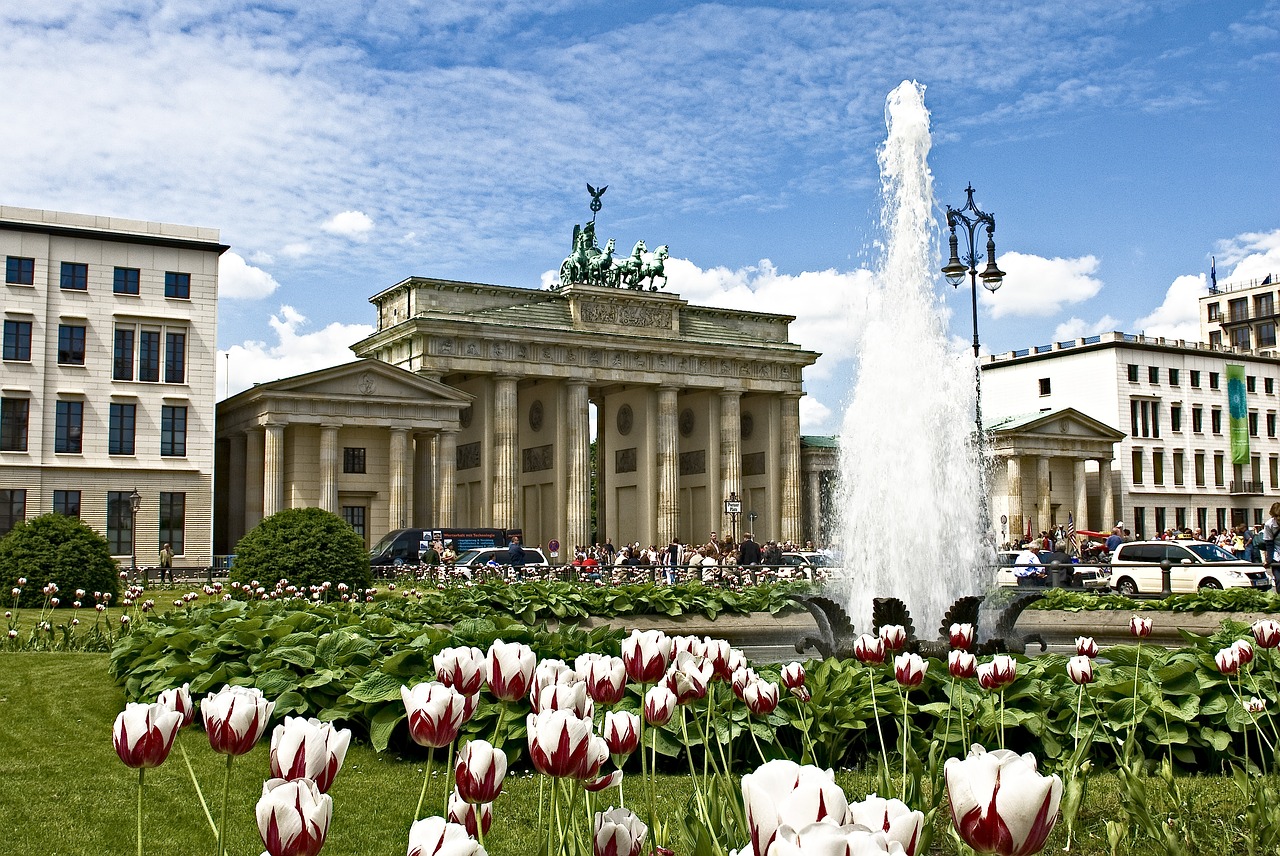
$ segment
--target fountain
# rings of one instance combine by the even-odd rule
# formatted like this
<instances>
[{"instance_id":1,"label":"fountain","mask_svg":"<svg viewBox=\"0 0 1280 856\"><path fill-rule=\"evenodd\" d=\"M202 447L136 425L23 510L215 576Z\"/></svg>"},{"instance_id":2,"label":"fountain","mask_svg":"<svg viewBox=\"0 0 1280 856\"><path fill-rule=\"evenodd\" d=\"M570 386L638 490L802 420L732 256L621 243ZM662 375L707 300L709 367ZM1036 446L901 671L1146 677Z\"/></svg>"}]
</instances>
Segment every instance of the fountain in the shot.
<instances>
[{"instance_id":1,"label":"fountain","mask_svg":"<svg viewBox=\"0 0 1280 856\"><path fill-rule=\"evenodd\" d=\"M883 253L867 296L866 321L858 343L856 378L841 430L840 491L844 566L850 569L844 603L856 626L868 629L874 624L873 604L876 599L894 598L927 629L937 627L961 599L988 591L993 583L994 549L983 526L984 480L973 434L974 395L972 357L947 337L946 310L934 286L939 280L937 214L927 158L930 148L929 114L923 103L924 86L906 80L886 100L887 139L879 153L882 187ZM977 603L969 602L976 619Z\"/></svg>"}]
</instances>

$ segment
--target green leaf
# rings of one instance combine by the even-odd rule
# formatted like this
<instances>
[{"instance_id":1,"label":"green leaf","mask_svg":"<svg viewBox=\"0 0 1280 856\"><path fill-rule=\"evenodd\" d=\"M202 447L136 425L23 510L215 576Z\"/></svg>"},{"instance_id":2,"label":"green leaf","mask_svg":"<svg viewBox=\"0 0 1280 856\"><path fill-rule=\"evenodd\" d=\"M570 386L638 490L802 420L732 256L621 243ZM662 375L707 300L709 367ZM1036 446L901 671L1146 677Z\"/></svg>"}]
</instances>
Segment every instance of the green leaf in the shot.
<instances>
[{"instance_id":1,"label":"green leaf","mask_svg":"<svg viewBox=\"0 0 1280 856\"><path fill-rule=\"evenodd\" d=\"M403 706L387 704L371 717L369 727L370 741L375 751L382 752L388 748L393 733L397 725L407 717Z\"/></svg>"}]
</instances>

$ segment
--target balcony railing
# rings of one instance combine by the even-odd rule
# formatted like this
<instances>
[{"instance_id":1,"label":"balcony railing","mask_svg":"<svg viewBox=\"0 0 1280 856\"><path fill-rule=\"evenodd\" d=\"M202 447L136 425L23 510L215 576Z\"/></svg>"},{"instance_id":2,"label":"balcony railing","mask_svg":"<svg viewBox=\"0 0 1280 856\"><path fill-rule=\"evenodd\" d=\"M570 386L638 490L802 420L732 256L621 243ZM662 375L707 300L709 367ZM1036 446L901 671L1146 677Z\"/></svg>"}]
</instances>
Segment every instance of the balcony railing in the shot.
<instances>
[{"instance_id":1,"label":"balcony railing","mask_svg":"<svg viewBox=\"0 0 1280 856\"><path fill-rule=\"evenodd\" d=\"M1262 494L1266 491L1263 481L1236 481L1234 480L1230 482L1230 493L1234 495L1249 494L1247 495Z\"/></svg>"}]
</instances>

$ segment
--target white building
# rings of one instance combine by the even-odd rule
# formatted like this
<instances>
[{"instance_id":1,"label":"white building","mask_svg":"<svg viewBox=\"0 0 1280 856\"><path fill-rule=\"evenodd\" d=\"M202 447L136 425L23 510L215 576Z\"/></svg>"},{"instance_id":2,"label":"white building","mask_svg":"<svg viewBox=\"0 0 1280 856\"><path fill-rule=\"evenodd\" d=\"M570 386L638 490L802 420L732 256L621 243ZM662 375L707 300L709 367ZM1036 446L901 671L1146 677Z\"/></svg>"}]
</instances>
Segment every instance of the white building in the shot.
<instances>
[{"instance_id":1,"label":"white building","mask_svg":"<svg viewBox=\"0 0 1280 856\"><path fill-rule=\"evenodd\" d=\"M179 565L200 566L211 562L217 283L219 255L226 249L213 229L0 206L0 255L5 256L3 359L0 363L0 536L21 520L54 511L78 516L106 536L114 554L126 561L136 552L140 564L155 565L160 544L171 542ZM140 499L135 520L129 497L136 491Z\"/></svg>"},{"instance_id":2,"label":"white building","mask_svg":"<svg viewBox=\"0 0 1280 856\"><path fill-rule=\"evenodd\" d=\"M1201 329L1201 341L1216 346L1225 346L1239 350L1273 351L1277 345L1277 296L1280 277L1269 275L1263 278L1226 283L1199 298L1199 313Z\"/></svg>"},{"instance_id":3,"label":"white building","mask_svg":"<svg viewBox=\"0 0 1280 856\"><path fill-rule=\"evenodd\" d=\"M1015 456L994 467L992 485L993 519L1013 518L1011 497L1028 496L1025 506L1037 531L1066 523L1066 512L1074 508L1077 528L1108 529L1119 519L1136 534L1151 535L1170 527L1213 529L1243 523L1261 523L1280 486L1280 440L1277 436L1277 414L1280 410L1280 359L1255 353L1237 353L1203 344L1116 333L1111 333L982 358L984 421L991 426L1069 407L1124 434L1117 446L1114 466L1099 465L1098 460L1036 462L1034 469ZM1233 465L1228 410L1227 376L1229 364L1243 366L1248 442L1247 462ZM1084 474L1084 491L1076 498L1077 479L1070 477L1075 466ZM1027 490L1027 470L1036 471L1038 485ZM1020 476L1023 484L1009 491L1010 476ZM1115 519L1103 519L1108 508Z\"/></svg>"}]
</instances>

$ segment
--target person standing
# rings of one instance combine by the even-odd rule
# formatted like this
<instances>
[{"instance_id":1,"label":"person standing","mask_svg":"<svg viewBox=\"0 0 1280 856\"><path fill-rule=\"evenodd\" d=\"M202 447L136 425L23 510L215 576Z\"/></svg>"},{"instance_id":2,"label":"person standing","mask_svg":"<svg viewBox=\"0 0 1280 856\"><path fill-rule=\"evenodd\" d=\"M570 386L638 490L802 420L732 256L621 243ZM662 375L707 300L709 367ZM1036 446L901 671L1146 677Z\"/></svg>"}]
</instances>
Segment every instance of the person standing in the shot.
<instances>
[{"instance_id":1,"label":"person standing","mask_svg":"<svg viewBox=\"0 0 1280 856\"><path fill-rule=\"evenodd\" d=\"M172 564L174 554L171 544L166 542L162 547L159 553L160 573L160 582L163 584L167 580L170 584L174 583Z\"/></svg>"},{"instance_id":2,"label":"person standing","mask_svg":"<svg viewBox=\"0 0 1280 856\"><path fill-rule=\"evenodd\" d=\"M753 533L745 533L739 549L738 562L739 566L745 566L749 567L759 565L762 560L762 552L760 547L753 539Z\"/></svg>"},{"instance_id":3,"label":"person standing","mask_svg":"<svg viewBox=\"0 0 1280 856\"><path fill-rule=\"evenodd\" d=\"M525 563L525 552L521 544L521 539L519 535L513 535L510 540L507 555L507 564L512 568L513 576L518 580L522 578L522 569Z\"/></svg>"},{"instance_id":4,"label":"person standing","mask_svg":"<svg viewBox=\"0 0 1280 856\"><path fill-rule=\"evenodd\" d=\"M1263 527L1262 562L1264 568L1271 571L1275 588L1280 592L1280 572L1276 568L1274 564L1280 556L1277 555L1277 541L1280 537L1280 502L1273 502L1269 510L1269 518Z\"/></svg>"}]
</instances>

